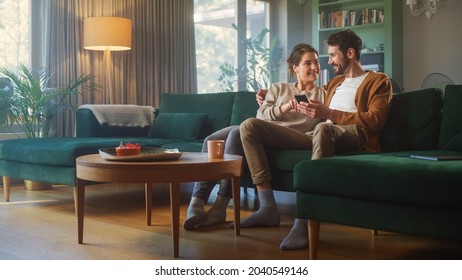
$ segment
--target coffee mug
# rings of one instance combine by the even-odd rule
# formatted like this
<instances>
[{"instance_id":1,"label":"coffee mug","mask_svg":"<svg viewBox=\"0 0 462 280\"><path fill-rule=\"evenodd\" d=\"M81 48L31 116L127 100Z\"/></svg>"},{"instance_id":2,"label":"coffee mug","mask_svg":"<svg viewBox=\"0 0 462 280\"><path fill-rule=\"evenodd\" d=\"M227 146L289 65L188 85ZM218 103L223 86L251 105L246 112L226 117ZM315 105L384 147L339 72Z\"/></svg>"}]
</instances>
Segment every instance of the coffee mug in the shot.
<instances>
[{"instance_id":1,"label":"coffee mug","mask_svg":"<svg viewBox=\"0 0 462 280\"><path fill-rule=\"evenodd\" d=\"M208 153L208 157L211 159L216 159L223 158L224 154L224 147L225 141L223 140L208 140L207 143Z\"/></svg>"}]
</instances>

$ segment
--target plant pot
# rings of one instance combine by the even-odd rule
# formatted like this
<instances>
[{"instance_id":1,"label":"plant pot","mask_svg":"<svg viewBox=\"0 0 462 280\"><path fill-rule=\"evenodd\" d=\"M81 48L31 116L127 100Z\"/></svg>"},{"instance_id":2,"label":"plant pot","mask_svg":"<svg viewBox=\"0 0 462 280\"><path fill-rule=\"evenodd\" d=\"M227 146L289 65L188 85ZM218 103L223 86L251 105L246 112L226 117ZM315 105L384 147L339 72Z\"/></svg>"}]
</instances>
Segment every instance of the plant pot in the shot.
<instances>
[{"instance_id":1,"label":"plant pot","mask_svg":"<svg viewBox=\"0 0 462 280\"><path fill-rule=\"evenodd\" d=\"M52 184L51 183L41 182L29 180L24 180L25 188L27 190L47 190L52 188Z\"/></svg>"}]
</instances>

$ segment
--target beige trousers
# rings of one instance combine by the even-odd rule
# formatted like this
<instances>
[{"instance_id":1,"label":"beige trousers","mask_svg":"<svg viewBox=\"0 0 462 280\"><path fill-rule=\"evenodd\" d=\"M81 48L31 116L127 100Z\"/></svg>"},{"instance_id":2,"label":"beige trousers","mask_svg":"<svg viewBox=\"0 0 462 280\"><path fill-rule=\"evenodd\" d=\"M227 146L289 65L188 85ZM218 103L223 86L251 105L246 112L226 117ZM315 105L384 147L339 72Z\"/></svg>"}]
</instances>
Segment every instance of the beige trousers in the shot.
<instances>
[{"instance_id":1,"label":"beige trousers","mask_svg":"<svg viewBox=\"0 0 462 280\"><path fill-rule=\"evenodd\" d=\"M241 140L254 185L269 183L272 181L272 177L268 160L265 149L267 148L276 149L304 149L313 150L312 159L318 159L332 156L337 153L362 150L362 140L360 136L356 125L340 125L324 122L318 124L313 131L305 133L262 120L254 118L249 118L240 125Z\"/></svg>"}]
</instances>

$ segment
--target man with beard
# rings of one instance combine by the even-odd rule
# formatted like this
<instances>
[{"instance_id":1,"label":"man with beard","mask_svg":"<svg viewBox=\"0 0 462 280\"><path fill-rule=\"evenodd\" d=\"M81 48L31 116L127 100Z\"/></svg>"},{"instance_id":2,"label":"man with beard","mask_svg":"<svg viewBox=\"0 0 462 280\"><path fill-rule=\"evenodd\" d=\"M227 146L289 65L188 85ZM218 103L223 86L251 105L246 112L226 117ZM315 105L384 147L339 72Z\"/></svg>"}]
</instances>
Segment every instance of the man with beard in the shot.
<instances>
[{"instance_id":1,"label":"man with beard","mask_svg":"<svg viewBox=\"0 0 462 280\"><path fill-rule=\"evenodd\" d=\"M345 30L330 35L327 41L329 57L328 63L332 65L337 76L331 79L326 86L326 95L324 103L314 100L299 103L294 110L309 117L323 120L312 131L304 133L273 127L264 122L258 122L253 119L249 119L242 123L240 127L241 139L253 181L258 191L267 194L260 196L260 208L255 212L241 221L241 227L266 226L278 226L279 216L272 192L271 177L265 154L265 147L287 149L312 149L312 160L329 157L339 153L355 151L380 152L379 136L388 115L392 97L392 90L390 80L386 74L366 71L361 67L360 56L363 41L351 30ZM289 235L280 243L280 248L286 250L302 249L308 247L307 220L296 219Z\"/></svg>"}]
</instances>

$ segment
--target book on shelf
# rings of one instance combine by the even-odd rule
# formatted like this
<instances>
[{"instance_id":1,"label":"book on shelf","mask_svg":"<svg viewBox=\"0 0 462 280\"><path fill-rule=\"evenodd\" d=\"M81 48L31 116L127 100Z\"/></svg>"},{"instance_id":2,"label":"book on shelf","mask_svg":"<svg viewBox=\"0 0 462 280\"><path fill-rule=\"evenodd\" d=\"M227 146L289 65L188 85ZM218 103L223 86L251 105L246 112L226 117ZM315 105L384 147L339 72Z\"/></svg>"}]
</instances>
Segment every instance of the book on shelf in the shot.
<instances>
[{"instance_id":1,"label":"book on shelf","mask_svg":"<svg viewBox=\"0 0 462 280\"><path fill-rule=\"evenodd\" d=\"M319 29L350 27L353 26L380 23L384 23L384 11L379 9L363 9L361 10L341 10L327 11L321 10L318 15Z\"/></svg>"},{"instance_id":2,"label":"book on shelf","mask_svg":"<svg viewBox=\"0 0 462 280\"><path fill-rule=\"evenodd\" d=\"M327 84L329 80L329 71L326 69L322 69L320 73L320 78L319 76L320 81L320 85L321 87Z\"/></svg>"},{"instance_id":3,"label":"book on shelf","mask_svg":"<svg viewBox=\"0 0 462 280\"><path fill-rule=\"evenodd\" d=\"M381 68L379 64L365 64L367 65L362 65L362 68L365 70L372 71L376 71L374 72L380 71L380 67Z\"/></svg>"},{"instance_id":4,"label":"book on shelf","mask_svg":"<svg viewBox=\"0 0 462 280\"><path fill-rule=\"evenodd\" d=\"M327 39L322 41L324 42L323 43L322 54L327 55L328 53L328 46Z\"/></svg>"}]
</instances>

